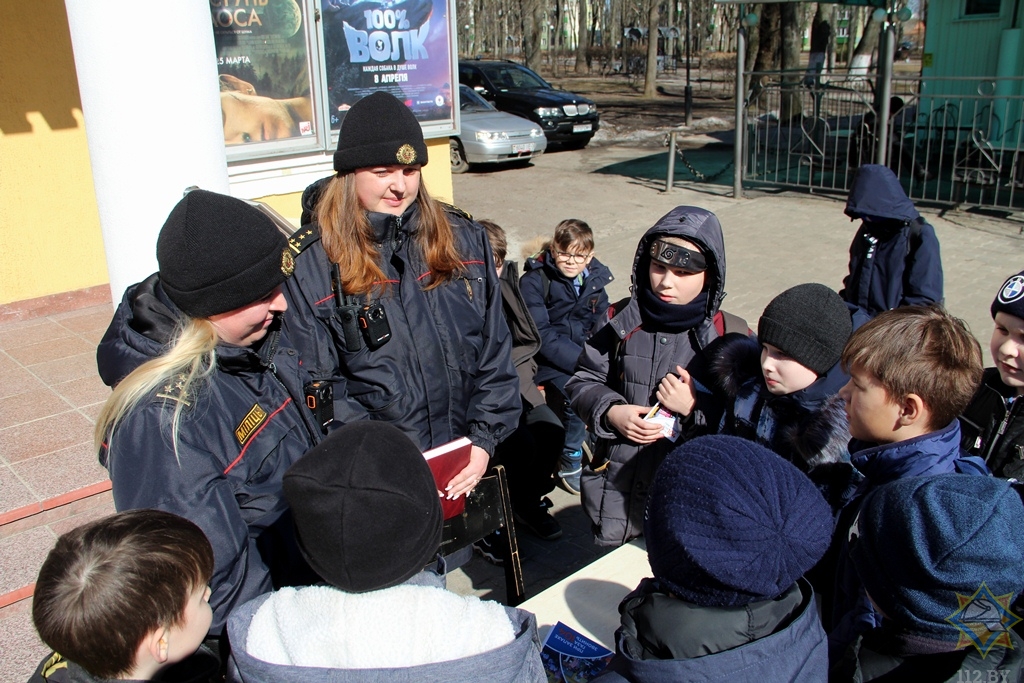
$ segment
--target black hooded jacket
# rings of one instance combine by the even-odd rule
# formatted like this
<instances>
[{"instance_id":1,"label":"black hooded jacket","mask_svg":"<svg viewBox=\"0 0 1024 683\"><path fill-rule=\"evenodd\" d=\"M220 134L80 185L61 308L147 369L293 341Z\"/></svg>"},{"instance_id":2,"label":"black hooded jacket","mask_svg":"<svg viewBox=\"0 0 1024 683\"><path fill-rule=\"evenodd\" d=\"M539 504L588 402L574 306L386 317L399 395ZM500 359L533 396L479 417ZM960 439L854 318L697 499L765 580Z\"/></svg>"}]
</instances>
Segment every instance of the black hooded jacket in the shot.
<instances>
[{"instance_id":1,"label":"black hooded jacket","mask_svg":"<svg viewBox=\"0 0 1024 683\"><path fill-rule=\"evenodd\" d=\"M891 170L884 166L868 164L858 170L849 194L845 212L852 219L863 219L850 247L849 271L839 295L852 307L859 307L872 315L904 305L924 305L943 302L943 276L938 239L932 226L921 217Z\"/></svg>"}]
</instances>

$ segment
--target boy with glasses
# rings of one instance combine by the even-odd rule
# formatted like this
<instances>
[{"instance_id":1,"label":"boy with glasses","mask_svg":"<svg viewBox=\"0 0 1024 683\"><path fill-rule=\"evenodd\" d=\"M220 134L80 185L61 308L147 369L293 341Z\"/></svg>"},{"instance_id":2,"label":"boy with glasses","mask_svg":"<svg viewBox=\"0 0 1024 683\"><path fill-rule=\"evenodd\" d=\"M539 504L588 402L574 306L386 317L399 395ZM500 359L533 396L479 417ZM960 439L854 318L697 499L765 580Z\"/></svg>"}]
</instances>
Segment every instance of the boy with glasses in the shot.
<instances>
[{"instance_id":1,"label":"boy with glasses","mask_svg":"<svg viewBox=\"0 0 1024 683\"><path fill-rule=\"evenodd\" d=\"M578 495L582 460L582 444L586 437L586 426L569 408L564 398L565 384L572 375L585 342L605 323L609 303L605 288L613 279L610 270L594 257L594 235L588 223L577 219L566 219L556 226L553 238L536 258L528 258L520 284L522 295L541 335L541 347L537 356L538 368L535 382L557 392L553 397L560 401L564 410L563 421L566 433L558 474L561 488Z\"/></svg>"}]
</instances>

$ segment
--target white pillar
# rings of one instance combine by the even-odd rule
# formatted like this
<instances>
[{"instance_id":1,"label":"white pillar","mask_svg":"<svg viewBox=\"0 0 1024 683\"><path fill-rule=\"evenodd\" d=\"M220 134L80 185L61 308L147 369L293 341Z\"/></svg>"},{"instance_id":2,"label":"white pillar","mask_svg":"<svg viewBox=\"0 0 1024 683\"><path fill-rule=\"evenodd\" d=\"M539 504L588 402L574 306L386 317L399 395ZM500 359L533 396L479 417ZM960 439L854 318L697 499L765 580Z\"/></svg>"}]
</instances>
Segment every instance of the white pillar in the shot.
<instances>
[{"instance_id":1,"label":"white pillar","mask_svg":"<svg viewBox=\"0 0 1024 683\"><path fill-rule=\"evenodd\" d=\"M190 184L227 194L229 190L209 0L178 0L172 4L132 5L120 0L65 0L74 54L113 301L116 306L126 288L157 270L155 252L157 234L172 207Z\"/></svg>"}]
</instances>

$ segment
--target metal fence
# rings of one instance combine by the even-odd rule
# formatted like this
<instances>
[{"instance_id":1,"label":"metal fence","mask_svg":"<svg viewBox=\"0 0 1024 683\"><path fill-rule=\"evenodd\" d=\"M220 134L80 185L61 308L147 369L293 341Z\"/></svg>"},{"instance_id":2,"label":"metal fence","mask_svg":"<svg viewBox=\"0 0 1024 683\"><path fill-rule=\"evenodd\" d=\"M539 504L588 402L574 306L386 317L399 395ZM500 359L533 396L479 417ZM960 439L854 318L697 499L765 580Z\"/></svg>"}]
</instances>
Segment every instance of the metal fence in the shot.
<instances>
[{"instance_id":1,"label":"metal fence","mask_svg":"<svg viewBox=\"0 0 1024 683\"><path fill-rule=\"evenodd\" d=\"M946 78L894 77L890 80L889 121L879 122L878 82L875 76L831 76L827 80L808 77L802 73L748 72L743 155L743 184L799 187L811 190L846 192L857 167L864 163L885 163L897 174L911 199L954 205L968 205L1014 209L1024 208L1024 125L1022 109L1024 78ZM879 142L884 124L887 141Z\"/></svg>"}]
</instances>

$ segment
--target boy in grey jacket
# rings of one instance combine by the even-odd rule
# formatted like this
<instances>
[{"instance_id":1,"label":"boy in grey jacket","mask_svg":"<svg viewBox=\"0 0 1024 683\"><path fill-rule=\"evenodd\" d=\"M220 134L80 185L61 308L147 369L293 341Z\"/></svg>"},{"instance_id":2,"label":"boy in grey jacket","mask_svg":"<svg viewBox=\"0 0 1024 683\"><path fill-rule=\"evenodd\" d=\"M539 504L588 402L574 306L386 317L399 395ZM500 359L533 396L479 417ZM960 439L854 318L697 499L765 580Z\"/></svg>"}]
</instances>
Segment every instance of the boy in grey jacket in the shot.
<instances>
[{"instance_id":1,"label":"boy in grey jacket","mask_svg":"<svg viewBox=\"0 0 1024 683\"><path fill-rule=\"evenodd\" d=\"M703 407L685 399L689 385L707 386L705 348L721 334L715 319L725 292L725 249L721 226L716 216L706 209L680 205L657 221L640 240L633 265L632 297L626 306L587 342L574 375L565 386L573 409L599 439L594 460L581 476L583 508L592 522L597 544L618 546L641 534L646 496L658 465L678 440L706 430L718 420L708 417ZM670 413L671 430L645 418L656 402ZM664 435L674 429L672 438Z\"/></svg>"}]
</instances>

